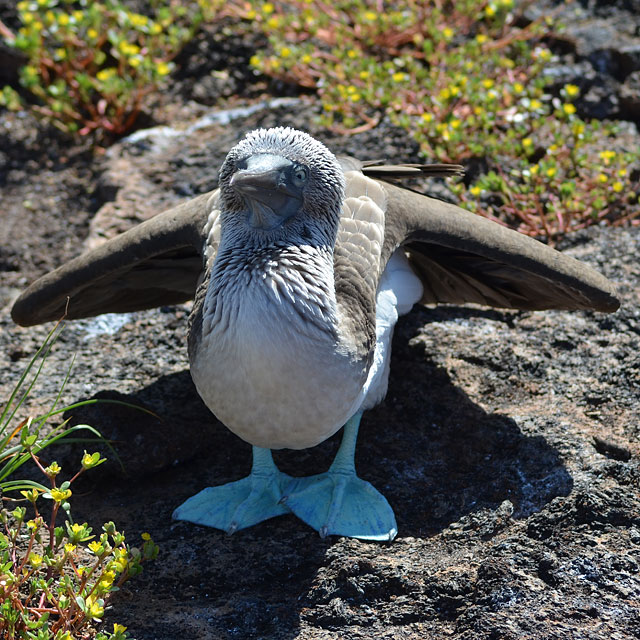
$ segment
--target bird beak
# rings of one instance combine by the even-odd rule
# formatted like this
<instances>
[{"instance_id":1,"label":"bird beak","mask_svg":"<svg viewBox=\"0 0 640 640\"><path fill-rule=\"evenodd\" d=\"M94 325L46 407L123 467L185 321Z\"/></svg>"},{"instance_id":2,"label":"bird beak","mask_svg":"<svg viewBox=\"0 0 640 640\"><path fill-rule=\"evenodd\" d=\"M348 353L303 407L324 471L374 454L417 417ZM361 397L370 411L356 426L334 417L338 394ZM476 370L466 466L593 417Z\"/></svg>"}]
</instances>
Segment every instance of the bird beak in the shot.
<instances>
[{"instance_id":1,"label":"bird beak","mask_svg":"<svg viewBox=\"0 0 640 640\"><path fill-rule=\"evenodd\" d=\"M288 170L294 165L291 161L281 156L270 154L258 154L248 159L246 168L238 169L231 178L230 186L240 194L248 204L250 212L250 223L252 227L269 230L281 225L285 220L298 211L301 205L301 193L292 186L288 177Z\"/></svg>"}]
</instances>

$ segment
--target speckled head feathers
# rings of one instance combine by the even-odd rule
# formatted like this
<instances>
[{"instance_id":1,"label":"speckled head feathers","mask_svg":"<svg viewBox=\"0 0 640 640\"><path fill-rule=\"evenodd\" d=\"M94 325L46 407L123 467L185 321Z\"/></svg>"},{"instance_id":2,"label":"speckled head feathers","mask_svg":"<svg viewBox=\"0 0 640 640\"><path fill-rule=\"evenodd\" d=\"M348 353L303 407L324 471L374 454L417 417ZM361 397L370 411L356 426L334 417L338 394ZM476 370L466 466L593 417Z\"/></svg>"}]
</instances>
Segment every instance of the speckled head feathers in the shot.
<instances>
[{"instance_id":1,"label":"speckled head feathers","mask_svg":"<svg viewBox=\"0 0 640 640\"><path fill-rule=\"evenodd\" d=\"M344 196L345 183L343 171L333 153L324 145L306 133L289 127L277 127L269 129L259 129L252 131L229 151L220 171L219 180L223 202L227 201L232 206L235 199L231 189L226 188L239 162L253 155L265 153L280 155L294 162L308 166L311 179L304 192L304 208L307 212L322 215L329 213L333 216L339 216Z\"/></svg>"}]
</instances>

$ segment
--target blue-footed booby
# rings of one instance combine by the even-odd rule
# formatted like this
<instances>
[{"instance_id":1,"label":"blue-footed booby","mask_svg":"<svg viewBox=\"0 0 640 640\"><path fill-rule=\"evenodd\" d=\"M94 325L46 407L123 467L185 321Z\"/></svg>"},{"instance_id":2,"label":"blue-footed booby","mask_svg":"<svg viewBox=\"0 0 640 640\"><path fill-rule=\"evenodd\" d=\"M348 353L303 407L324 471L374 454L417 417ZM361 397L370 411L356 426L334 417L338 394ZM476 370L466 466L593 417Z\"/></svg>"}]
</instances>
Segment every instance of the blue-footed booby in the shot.
<instances>
[{"instance_id":1,"label":"blue-footed booby","mask_svg":"<svg viewBox=\"0 0 640 640\"><path fill-rule=\"evenodd\" d=\"M251 475L222 486L205 488L176 509L172 517L233 532L290 511L324 535L334 534L374 540L393 540L397 531L395 516L386 499L369 483L357 477L353 460L361 414L381 401L387 390L392 332L398 318L418 303L473 303L511 309L594 309L611 313L619 304L611 284L593 269L534 240L464 210L395 185L395 180L412 175L449 175L462 169L456 165L375 165L338 157L309 135L288 127L252 131L229 151L220 171L219 188L158 215L36 280L16 301L11 312L16 323L30 325L61 318L80 318L108 312L123 312L194 300L189 322L188 347L192 378L207 407L234 433L254 446ZM272 458L271 449L314 447L344 427L343 441L327 473L295 479L279 471Z\"/></svg>"}]
</instances>

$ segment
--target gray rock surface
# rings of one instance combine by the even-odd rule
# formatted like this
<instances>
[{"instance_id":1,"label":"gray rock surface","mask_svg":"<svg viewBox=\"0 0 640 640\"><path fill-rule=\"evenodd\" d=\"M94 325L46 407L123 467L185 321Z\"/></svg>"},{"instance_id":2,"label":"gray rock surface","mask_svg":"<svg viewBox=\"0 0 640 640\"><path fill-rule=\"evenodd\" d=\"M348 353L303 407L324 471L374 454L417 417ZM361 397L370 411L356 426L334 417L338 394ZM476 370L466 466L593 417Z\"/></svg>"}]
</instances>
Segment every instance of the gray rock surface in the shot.
<instances>
[{"instance_id":1,"label":"gray rock surface","mask_svg":"<svg viewBox=\"0 0 640 640\"><path fill-rule=\"evenodd\" d=\"M73 356L76 361L61 402L97 396L123 399L153 411L157 417L106 403L70 415L73 422L89 422L112 440L125 466L126 476L113 458L90 474L74 493L75 517L97 527L113 519L133 543L147 530L161 547L160 557L116 596L105 622L126 624L136 640L327 639L581 639L624 640L640 637L640 265L640 229L597 227L568 238L560 248L606 273L618 285L623 307L613 316L590 313L522 313L450 306L415 310L399 322L393 346L392 377L386 402L364 416L356 462L360 473L387 496L397 515L400 536L389 545L338 538L321 539L293 516L283 516L233 536L169 519L173 508L198 490L241 477L249 471L250 449L218 423L198 398L188 372L185 339L188 305L66 324L27 406L32 413L47 408L56 396ZM300 103L258 110L222 124L213 122L190 135L138 135L115 146L100 160L64 143L25 114L0 114L0 399L6 397L51 327L17 328L9 321L10 302L29 281L90 246L174 203L215 186L219 166L229 147L249 128L282 124L306 129L341 153L400 161L419 161L417 146L402 132L384 123L372 131L345 139L313 125L316 106L303 99ZM575 20L575 43L563 57L559 82L579 82L581 75L595 88L594 108L636 99L636 69L621 79L595 68L588 41L580 21L605 19L633 45L633 2L626 2L610 21L602 12L610 3L586 3ZM326 470L340 442L338 436L309 451L275 453L281 469L296 476ZM219 90L196 77L213 41L204 37L195 44L196 62L185 65L184 100ZM50 452L72 473L82 450L65 447ZM173 127L187 131L206 113L202 107L185 106L192 115ZM446 185L419 183L413 186L447 197ZM626 139L638 141L634 125L626 122ZM247 79L237 76L233 86L241 88Z\"/></svg>"}]
</instances>

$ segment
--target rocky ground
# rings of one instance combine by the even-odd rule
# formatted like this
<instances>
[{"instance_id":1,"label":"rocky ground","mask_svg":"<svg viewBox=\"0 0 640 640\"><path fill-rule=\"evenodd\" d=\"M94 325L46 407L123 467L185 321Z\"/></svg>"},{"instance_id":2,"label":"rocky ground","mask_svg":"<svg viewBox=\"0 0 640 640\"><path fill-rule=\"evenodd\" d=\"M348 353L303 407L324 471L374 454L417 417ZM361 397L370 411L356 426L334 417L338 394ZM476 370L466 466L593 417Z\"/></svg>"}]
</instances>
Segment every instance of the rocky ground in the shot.
<instances>
[{"instance_id":1,"label":"rocky ground","mask_svg":"<svg viewBox=\"0 0 640 640\"><path fill-rule=\"evenodd\" d=\"M640 637L640 299L640 229L595 228L566 239L561 249L601 270L616 283L623 305L617 313L522 313L458 307L418 308L400 321L394 339L391 383L386 401L364 417L357 459L358 471L385 494L397 514L399 535L392 544L375 544L334 537L324 540L292 516L283 516L230 537L220 532L170 520L172 509L198 490L242 477L250 468L250 449L214 419L198 398L188 374L185 335L189 305L66 324L31 399L32 412L51 404L74 355L76 362L62 399L66 403L97 395L122 398L153 410L161 419L107 404L72 414L75 422L88 422L113 439L127 471L124 476L113 459L93 472L75 494L75 516L96 526L113 519L133 541L146 530L161 547L160 557L115 597L106 621L124 623L136 640L431 638L479 639L558 638L623 640ZM10 303L29 281L62 261L174 203L215 186L218 166L229 148L246 130L283 123L308 130L341 153L415 162L418 148L388 124L351 138L339 137L312 124L317 109L312 99L243 75L210 74L227 58L212 39L202 37L185 53L183 72L154 115L174 128L143 132L110 148L101 159L70 145L23 114L0 114L0 183L2 207L0 234L0 398L5 398L50 327L17 328L9 320ZM632 3L621 3L612 19L595 3L564 46L564 68L607 88L600 93L618 105L632 74L640 72L640 57L633 58ZM305 475L326 469L340 441L338 435L313 450L276 453L276 461L288 474ZM249 110L211 114L211 95L224 89L250 97L232 104ZM577 28L586 23L624 35L587 51L595 39ZM635 61L636 68L620 76L597 62L606 59ZM78 452L65 447L54 454L69 472L76 463ZM633 114L619 110L608 117L626 118L623 128L640 142ZM228 45L240 60L251 48L247 42ZM447 197L444 185L421 184L416 187ZM594 89L593 105L606 107Z\"/></svg>"}]
</instances>

